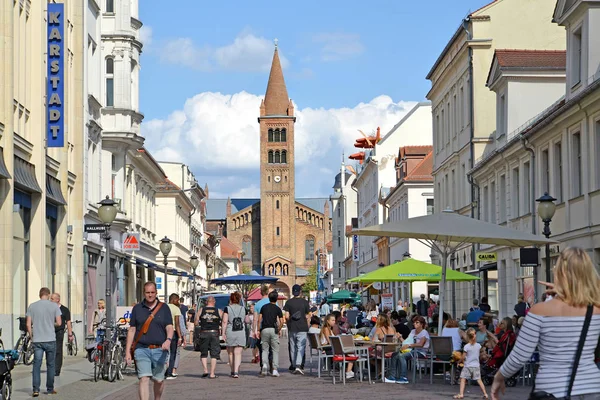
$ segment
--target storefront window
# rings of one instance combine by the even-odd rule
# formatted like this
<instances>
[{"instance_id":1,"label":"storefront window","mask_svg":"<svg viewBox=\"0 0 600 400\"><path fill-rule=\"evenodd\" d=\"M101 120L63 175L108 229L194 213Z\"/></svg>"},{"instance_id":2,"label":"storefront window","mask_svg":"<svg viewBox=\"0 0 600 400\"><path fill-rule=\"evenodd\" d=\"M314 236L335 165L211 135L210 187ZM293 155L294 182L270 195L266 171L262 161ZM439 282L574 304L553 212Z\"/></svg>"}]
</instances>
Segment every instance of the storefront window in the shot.
<instances>
[{"instance_id":1,"label":"storefront window","mask_svg":"<svg viewBox=\"0 0 600 400\"><path fill-rule=\"evenodd\" d=\"M46 284L53 292L55 289L56 263L56 245L57 223L57 207L48 203L46 206L46 225L45 246L46 260L45 264L46 268Z\"/></svg>"},{"instance_id":2,"label":"storefront window","mask_svg":"<svg viewBox=\"0 0 600 400\"><path fill-rule=\"evenodd\" d=\"M30 246L30 234L31 214L30 203L26 205L16 204L13 214L13 269L12 274L13 278L12 287L14 288L13 293L13 312L18 315L24 315L26 310L28 294L28 272L30 268L29 252ZM30 199L28 195L23 195ZM15 193L21 193L16 190Z\"/></svg>"},{"instance_id":3,"label":"storefront window","mask_svg":"<svg viewBox=\"0 0 600 400\"><path fill-rule=\"evenodd\" d=\"M519 267L520 276L517 277L519 292L523 294L526 301L530 304L534 304L534 296L535 288L534 290L533 271L533 267L525 267L521 268Z\"/></svg>"}]
</instances>

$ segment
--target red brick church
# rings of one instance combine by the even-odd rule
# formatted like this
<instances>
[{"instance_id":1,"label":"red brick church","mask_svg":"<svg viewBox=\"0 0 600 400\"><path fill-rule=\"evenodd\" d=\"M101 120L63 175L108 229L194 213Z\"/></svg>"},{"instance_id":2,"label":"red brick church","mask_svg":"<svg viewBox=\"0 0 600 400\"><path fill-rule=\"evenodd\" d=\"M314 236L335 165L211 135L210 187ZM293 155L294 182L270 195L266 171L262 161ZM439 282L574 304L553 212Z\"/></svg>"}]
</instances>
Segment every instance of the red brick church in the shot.
<instances>
[{"instance_id":1,"label":"red brick church","mask_svg":"<svg viewBox=\"0 0 600 400\"><path fill-rule=\"evenodd\" d=\"M275 49L265 96L260 107L258 121L260 125L260 199L211 199L207 189L207 230L215 232L220 224L224 236L240 249L242 256L242 265L263 274L280 278L276 287L289 297L292 285L296 283L302 284L305 280L310 267L316 265L319 257L323 266L326 262L327 247L331 246L332 234L328 198L310 198L304 199L295 197L295 136L294 127L296 120L293 103L289 98L277 49Z\"/></svg>"}]
</instances>

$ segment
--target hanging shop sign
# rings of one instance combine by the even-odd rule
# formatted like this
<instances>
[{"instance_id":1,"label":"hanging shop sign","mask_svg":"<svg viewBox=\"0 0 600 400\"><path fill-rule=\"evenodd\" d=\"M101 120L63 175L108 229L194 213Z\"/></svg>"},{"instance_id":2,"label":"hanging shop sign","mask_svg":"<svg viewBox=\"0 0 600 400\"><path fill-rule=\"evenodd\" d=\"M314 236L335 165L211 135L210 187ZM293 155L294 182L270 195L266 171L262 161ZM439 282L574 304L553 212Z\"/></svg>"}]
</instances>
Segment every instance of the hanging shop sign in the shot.
<instances>
[{"instance_id":1,"label":"hanging shop sign","mask_svg":"<svg viewBox=\"0 0 600 400\"><path fill-rule=\"evenodd\" d=\"M64 42L64 3L48 3L47 20L47 65L48 69L47 74L47 101L46 110L47 114L46 123L46 138L48 147L64 147Z\"/></svg>"},{"instance_id":2,"label":"hanging shop sign","mask_svg":"<svg viewBox=\"0 0 600 400\"><path fill-rule=\"evenodd\" d=\"M476 260L482 262L496 262L497 260L497 253L493 252L494 253L477 252L476 255Z\"/></svg>"},{"instance_id":3,"label":"hanging shop sign","mask_svg":"<svg viewBox=\"0 0 600 400\"><path fill-rule=\"evenodd\" d=\"M353 261L358 261L359 259L359 242L358 235L353 235Z\"/></svg>"}]
</instances>

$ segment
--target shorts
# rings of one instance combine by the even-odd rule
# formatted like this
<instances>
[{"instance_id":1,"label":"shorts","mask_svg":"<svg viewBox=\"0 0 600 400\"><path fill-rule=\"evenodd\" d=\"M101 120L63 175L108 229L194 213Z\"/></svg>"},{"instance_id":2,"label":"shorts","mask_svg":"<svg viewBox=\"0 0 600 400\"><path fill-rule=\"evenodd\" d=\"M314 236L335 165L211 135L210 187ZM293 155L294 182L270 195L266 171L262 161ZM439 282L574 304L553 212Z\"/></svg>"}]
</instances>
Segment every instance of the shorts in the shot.
<instances>
[{"instance_id":1,"label":"shorts","mask_svg":"<svg viewBox=\"0 0 600 400\"><path fill-rule=\"evenodd\" d=\"M477 380L481 379L480 367L464 367L461 372L460 377L466 379Z\"/></svg>"},{"instance_id":2,"label":"shorts","mask_svg":"<svg viewBox=\"0 0 600 400\"><path fill-rule=\"evenodd\" d=\"M135 362L138 378L146 377L150 377L155 381L159 382L163 381L165 377L165 373L169 359L169 352L161 349L137 348L134 353Z\"/></svg>"},{"instance_id":3,"label":"shorts","mask_svg":"<svg viewBox=\"0 0 600 400\"><path fill-rule=\"evenodd\" d=\"M221 351L219 333L215 332L199 332L199 343L201 358L208 358L209 351L211 358L219 360Z\"/></svg>"},{"instance_id":4,"label":"shorts","mask_svg":"<svg viewBox=\"0 0 600 400\"><path fill-rule=\"evenodd\" d=\"M253 348L252 349L257 347L258 341L256 338L250 337L249 336L248 343L249 341L248 346L249 348Z\"/></svg>"}]
</instances>

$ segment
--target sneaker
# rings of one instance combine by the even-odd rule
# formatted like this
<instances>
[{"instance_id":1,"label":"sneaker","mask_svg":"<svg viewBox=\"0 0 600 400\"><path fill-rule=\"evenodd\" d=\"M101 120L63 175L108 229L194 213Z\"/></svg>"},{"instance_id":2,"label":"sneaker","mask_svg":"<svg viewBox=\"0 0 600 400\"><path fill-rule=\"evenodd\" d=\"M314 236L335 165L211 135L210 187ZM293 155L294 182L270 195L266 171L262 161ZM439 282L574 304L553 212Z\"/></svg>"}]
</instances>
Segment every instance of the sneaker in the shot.
<instances>
[{"instance_id":1,"label":"sneaker","mask_svg":"<svg viewBox=\"0 0 600 400\"><path fill-rule=\"evenodd\" d=\"M394 379L390 379L386 377L385 379L384 377L384 382L387 383L394 383L394 384L398 382Z\"/></svg>"},{"instance_id":2,"label":"sneaker","mask_svg":"<svg viewBox=\"0 0 600 400\"><path fill-rule=\"evenodd\" d=\"M296 374L304 375L304 371L300 368L296 368L294 372Z\"/></svg>"},{"instance_id":3,"label":"sneaker","mask_svg":"<svg viewBox=\"0 0 600 400\"><path fill-rule=\"evenodd\" d=\"M177 373L173 373L172 375L173 377L177 377L179 375Z\"/></svg>"},{"instance_id":4,"label":"sneaker","mask_svg":"<svg viewBox=\"0 0 600 400\"><path fill-rule=\"evenodd\" d=\"M39 397L39 392L35 392L35 390L32 394L32 397Z\"/></svg>"},{"instance_id":5,"label":"sneaker","mask_svg":"<svg viewBox=\"0 0 600 400\"><path fill-rule=\"evenodd\" d=\"M297 368L293 366L291 366L287 369L291 372L294 372L295 374L295 371Z\"/></svg>"},{"instance_id":6,"label":"sneaker","mask_svg":"<svg viewBox=\"0 0 600 400\"><path fill-rule=\"evenodd\" d=\"M409 382L407 378L403 377L402 377L397 380L396 379L396 383L401 384L408 384Z\"/></svg>"},{"instance_id":7,"label":"sneaker","mask_svg":"<svg viewBox=\"0 0 600 400\"><path fill-rule=\"evenodd\" d=\"M274 369L272 372L272 376L275 377L279 377L280 375L278 371L279 370Z\"/></svg>"},{"instance_id":8,"label":"sneaker","mask_svg":"<svg viewBox=\"0 0 600 400\"><path fill-rule=\"evenodd\" d=\"M353 376L355 376L353 371L348 371L350 372L346 372L346 379L351 379L355 377Z\"/></svg>"},{"instance_id":9,"label":"sneaker","mask_svg":"<svg viewBox=\"0 0 600 400\"><path fill-rule=\"evenodd\" d=\"M177 378L175 377L177 376L169 375L164 378L167 380L173 380Z\"/></svg>"},{"instance_id":10,"label":"sneaker","mask_svg":"<svg viewBox=\"0 0 600 400\"><path fill-rule=\"evenodd\" d=\"M51 390L53 391L49 391L45 394L50 395L54 395L58 394L56 390Z\"/></svg>"},{"instance_id":11,"label":"sneaker","mask_svg":"<svg viewBox=\"0 0 600 400\"><path fill-rule=\"evenodd\" d=\"M267 376L268 370L268 368L266 364L261 368L261 370L259 376L263 376L263 377Z\"/></svg>"}]
</instances>

